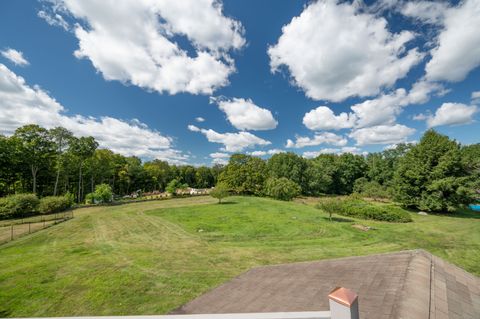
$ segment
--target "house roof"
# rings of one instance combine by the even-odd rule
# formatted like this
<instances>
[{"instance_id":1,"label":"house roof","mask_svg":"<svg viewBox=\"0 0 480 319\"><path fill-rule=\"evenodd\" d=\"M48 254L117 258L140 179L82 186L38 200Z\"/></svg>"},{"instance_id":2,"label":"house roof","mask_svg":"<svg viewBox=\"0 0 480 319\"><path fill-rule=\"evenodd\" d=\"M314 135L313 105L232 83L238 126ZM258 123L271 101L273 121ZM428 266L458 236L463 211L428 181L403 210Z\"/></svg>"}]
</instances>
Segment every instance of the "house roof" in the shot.
<instances>
[{"instance_id":1,"label":"house roof","mask_svg":"<svg viewBox=\"0 0 480 319\"><path fill-rule=\"evenodd\" d=\"M329 310L328 295L337 286L349 288L358 294L360 318L405 318L412 319L429 318L433 319L448 318L480 318L480 278L423 250L413 250L383 254L287 264L255 268L195 299L174 311L175 314L225 313L315 311Z\"/></svg>"}]
</instances>

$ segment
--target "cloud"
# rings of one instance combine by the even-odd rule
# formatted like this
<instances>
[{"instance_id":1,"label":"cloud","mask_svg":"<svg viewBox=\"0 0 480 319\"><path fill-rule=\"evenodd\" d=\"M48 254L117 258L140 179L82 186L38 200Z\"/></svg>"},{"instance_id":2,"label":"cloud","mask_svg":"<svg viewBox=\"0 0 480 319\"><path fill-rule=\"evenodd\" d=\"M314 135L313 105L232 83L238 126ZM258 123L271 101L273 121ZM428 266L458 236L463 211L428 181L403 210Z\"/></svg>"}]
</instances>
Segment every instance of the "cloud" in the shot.
<instances>
[{"instance_id":1,"label":"cloud","mask_svg":"<svg viewBox=\"0 0 480 319\"><path fill-rule=\"evenodd\" d=\"M268 130L276 128L278 123L274 118L270 110L255 105L251 99L236 98L230 99L222 97L210 97L210 103L216 103L219 107L227 116L228 121L236 128L240 130Z\"/></svg>"},{"instance_id":2,"label":"cloud","mask_svg":"<svg viewBox=\"0 0 480 319\"><path fill-rule=\"evenodd\" d=\"M188 130L195 132L199 132L206 136L209 142L223 144L224 148L221 150L228 152L240 152L247 148L249 148L258 145L270 145L271 142L258 137L250 133L245 131L234 133L219 133L211 129L201 129L193 125L188 125Z\"/></svg>"},{"instance_id":3,"label":"cloud","mask_svg":"<svg viewBox=\"0 0 480 319\"><path fill-rule=\"evenodd\" d=\"M287 140L286 147L289 148L302 148L308 146L315 146L323 144L329 144L339 146L343 146L347 144L347 139L339 135L329 132L319 133L315 134L313 138L308 137L296 136L295 142L290 139Z\"/></svg>"},{"instance_id":4,"label":"cloud","mask_svg":"<svg viewBox=\"0 0 480 319\"><path fill-rule=\"evenodd\" d=\"M303 118L303 124L308 128L312 130L337 130L345 128L349 128L353 127L356 119L354 115L343 112L336 116L331 109L326 106L320 106L306 113Z\"/></svg>"},{"instance_id":5,"label":"cloud","mask_svg":"<svg viewBox=\"0 0 480 319\"><path fill-rule=\"evenodd\" d=\"M227 153L217 152L213 153L211 153L210 156L212 158L229 158L231 154Z\"/></svg>"},{"instance_id":6,"label":"cloud","mask_svg":"<svg viewBox=\"0 0 480 319\"><path fill-rule=\"evenodd\" d=\"M211 153L210 156L212 159L212 163L217 164L225 165L228 164L228 159L229 159L231 154L219 152L214 152L216 153Z\"/></svg>"},{"instance_id":7,"label":"cloud","mask_svg":"<svg viewBox=\"0 0 480 319\"><path fill-rule=\"evenodd\" d=\"M480 102L480 91L475 91L474 93L473 91L471 95L472 103L477 104L479 104Z\"/></svg>"},{"instance_id":8,"label":"cloud","mask_svg":"<svg viewBox=\"0 0 480 319\"><path fill-rule=\"evenodd\" d=\"M348 136L356 140L356 144L360 146L364 145L375 144L393 144L405 142L407 138L415 132L415 129L399 124L393 125L381 125L370 127L357 129L353 131Z\"/></svg>"},{"instance_id":9,"label":"cloud","mask_svg":"<svg viewBox=\"0 0 480 319\"><path fill-rule=\"evenodd\" d=\"M439 24L443 23L447 10L449 7L448 3L444 2L424 1L410 1L405 3L400 9L400 11L403 15L414 18L428 24Z\"/></svg>"},{"instance_id":10,"label":"cloud","mask_svg":"<svg viewBox=\"0 0 480 319\"><path fill-rule=\"evenodd\" d=\"M458 103L443 103L436 111L434 115L424 116L426 119L428 127L432 127L446 125L455 125L468 124L473 122L473 118L474 114L478 111L478 107L474 105L469 106L464 104Z\"/></svg>"},{"instance_id":11,"label":"cloud","mask_svg":"<svg viewBox=\"0 0 480 319\"><path fill-rule=\"evenodd\" d=\"M36 86L32 87L28 86L23 78L15 74L4 65L0 63L0 134L11 135L18 127L28 124L37 124L47 128L62 126L73 132L76 136L93 136L99 143L101 147L110 149L125 156L138 156L144 158L156 158L166 160L173 163L185 162L187 156L172 148L172 139L150 128L145 124L135 120L129 122L107 116L98 118L75 115L70 116L65 114L65 108L45 91Z\"/></svg>"},{"instance_id":12,"label":"cloud","mask_svg":"<svg viewBox=\"0 0 480 319\"><path fill-rule=\"evenodd\" d=\"M387 23L384 18L356 10L356 6L346 2L338 3L333 0L320 0L312 3L305 8L301 15L292 19L290 23L282 27L282 34L275 45L269 47L268 51L272 73L284 66L288 69L293 79L294 84L304 90L307 96L316 100L329 100L337 102L353 96L365 97L378 94L383 87L392 87L397 80L404 77L411 68L423 59L425 54L418 52L416 48L406 51L405 44L414 39L414 34L409 31L394 34L388 31Z\"/></svg>"},{"instance_id":13,"label":"cloud","mask_svg":"<svg viewBox=\"0 0 480 319\"><path fill-rule=\"evenodd\" d=\"M197 117L196 116L195 121L200 123L205 121L206 120L202 117Z\"/></svg>"},{"instance_id":14,"label":"cloud","mask_svg":"<svg viewBox=\"0 0 480 319\"><path fill-rule=\"evenodd\" d=\"M24 57L22 52L11 48L7 48L6 50L0 51L1 55L16 65L21 66L25 66L29 65L29 63Z\"/></svg>"},{"instance_id":15,"label":"cloud","mask_svg":"<svg viewBox=\"0 0 480 319\"><path fill-rule=\"evenodd\" d=\"M259 157L267 155L272 155L280 153L284 153L286 151L279 149L269 149L271 150L264 151L260 150L249 152L246 153L253 156L259 156Z\"/></svg>"},{"instance_id":16,"label":"cloud","mask_svg":"<svg viewBox=\"0 0 480 319\"><path fill-rule=\"evenodd\" d=\"M341 148L325 148L318 151L307 151L302 154L303 157L308 158L315 158L322 154L342 154L346 153L359 154L362 150L356 147L343 147Z\"/></svg>"},{"instance_id":17,"label":"cloud","mask_svg":"<svg viewBox=\"0 0 480 319\"><path fill-rule=\"evenodd\" d=\"M366 100L351 106L352 112L348 113L344 112L337 115L327 106L321 106L305 114L303 121L306 127L312 130L336 130L346 128L359 128L394 124L398 115L402 112L404 107L411 104L426 103L432 94L442 95L446 92L441 84L431 82L421 79L413 84L409 92L402 88L396 90L392 92L382 94L375 98Z\"/></svg>"},{"instance_id":18,"label":"cloud","mask_svg":"<svg viewBox=\"0 0 480 319\"><path fill-rule=\"evenodd\" d=\"M368 127L384 124L391 124L395 122L397 116L401 111L406 102L407 92L403 89L399 89L390 94L384 94L375 99L367 100L363 102L356 104L351 107L358 119L356 125L357 128Z\"/></svg>"},{"instance_id":19,"label":"cloud","mask_svg":"<svg viewBox=\"0 0 480 319\"><path fill-rule=\"evenodd\" d=\"M438 37L437 45L431 52L432 58L426 65L426 78L430 80L438 81L442 80L456 82L464 80L468 73L480 65L480 32L478 31L480 27L480 1L476 0L467 0L462 2L456 7L449 8L444 12L443 28Z\"/></svg>"},{"instance_id":20,"label":"cloud","mask_svg":"<svg viewBox=\"0 0 480 319\"><path fill-rule=\"evenodd\" d=\"M236 70L229 52L243 47L245 43L243 27L239 22L223 15L222 3L217 0L167 0L161 1L141 0L119 1L109 0L100 1L92 0L55 0L54 4L57 8L56 12L65 12L75 20L74 33L79 42L79 47L74 53L75 57L89 59L97 71L101 73L106 80L114 80L133 85L152 91L173 94L184 92L195 94L211 94L215 90L228 84L228 76ZM178 37L184 37L188 43L184 48L180 47Z\"/></svg>"},{"instance_id":21,"label":"cloud","mask_svg":"<svg viewBox=\"0 0 480 319\"><path fill-rule=\"evenodd\" d=\"M46 21L49 25L63 28L66 32L70 30L70 26L64 19L60 14L56 13L54 9L45 8L45 10L42 10L38 11L37 16L42 19Z\"/></svg>"}]
</instances>

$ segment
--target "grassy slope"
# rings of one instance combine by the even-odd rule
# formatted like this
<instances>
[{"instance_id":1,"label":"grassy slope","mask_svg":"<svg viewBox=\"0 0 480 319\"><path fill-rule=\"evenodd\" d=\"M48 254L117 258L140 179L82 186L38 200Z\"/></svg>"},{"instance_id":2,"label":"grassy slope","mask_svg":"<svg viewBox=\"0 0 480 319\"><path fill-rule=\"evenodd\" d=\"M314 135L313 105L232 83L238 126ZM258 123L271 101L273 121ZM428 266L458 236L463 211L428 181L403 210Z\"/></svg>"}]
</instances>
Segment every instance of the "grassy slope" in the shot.
<instances>
[{"instance_id":1,"label":"grassy slope","mask_svg":"<svg viewBox=\"0 0 480 319\"><path fill-rule=\"evenodd\" d=\"M208 197L139 203L113 207L100 207L77 210L75 219L29 236L0 247L0 316L44 316L152 314L165 313L209 289L255 265L289 262L417 248L424 248L479 275L480 271L480 220L477 215L469 214L457 217L413 215L414 223L398 224L364 221L358 223L374 226L376 230L363 232L351 227L352 221L329 222L325 215L308 205L297 203L285 203L267 199L234 197L229 204L217 205Z\"/></svg>"}]
</instances>

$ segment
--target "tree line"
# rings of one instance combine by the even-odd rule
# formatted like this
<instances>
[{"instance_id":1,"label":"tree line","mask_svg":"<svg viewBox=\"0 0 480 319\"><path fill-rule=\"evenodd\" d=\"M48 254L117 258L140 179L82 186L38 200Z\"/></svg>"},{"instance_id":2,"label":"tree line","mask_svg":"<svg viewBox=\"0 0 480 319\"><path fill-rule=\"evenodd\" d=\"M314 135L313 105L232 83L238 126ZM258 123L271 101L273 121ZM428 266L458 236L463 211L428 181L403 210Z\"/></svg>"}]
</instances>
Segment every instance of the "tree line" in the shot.
<instances>
[{"instance_id":1,"label":"tree line","mask_svg":"<svg viewBox=\"0 0 480 319\"><path fill-rule=\"evenodd\" d=\"M353 192L370 197L384 197L393 199L404 206L429 211L454 211L460 206L478 201L480 190L480 144L464 146L433 130L428 130L417 144L400 144L393 148L365 156L348 153L342 154L322 154L312 159L306 159L294 153L282 153L276 154L266 161L259 158L242 154L234 154L218 179L223 188L232 190L236 193L275 197L279 199L290 199L300 194L311 196L327 194L347 195Z\"/></svg>"},{"instance_id":2,"label":"tree line","mask_svg":"<svg viewBox=\"0 0 480 319\"><path fill-rule=\"evenodd\" d=\"M477 201L480 188L480 144L462 145L433 130L427 131L418 144L399 144L394 148L366 155L344 154L322 154L309 160L291 152L275 154L267 160L244 154L233 154L226 166L216 165L212 167L185 165L171 165L165 161L157 160L143 162L137 157L117 154L107 149L99 149L97 141L92 137L76 137L65 128L59 127L48 130L37 125L27 125L17 129L11 137L0 136L0 195L30 192L42 196L73 194L77 202L83 202L86 194L94 192L97 184L108 184L118 197L139 190L144 192L165 191L169 184L187 185L196 188L209 188L215 185L237 194L268 196L288 200L297 195L316 196L327 194L347 195L356 192L366 196L391 198L407 206L429 211L451 211L462 205Z\"/></svg>"},{"instance_id":3,"label":"tree line","mask_svg":"<svg viewBox=\"0 0 480 319\"><path fill-rule=\"evenodd\" d=\"M139 190L144 191L164 191L168 183L175 179L181 183L197 188L208 188L214 186L222 167L218 166L208 167L204 166L196 167L189 165L171 165L165 161L157 160L143 162L140 158L133 156L124 156L107 149L100 149L97 141L92 137L77 137L63 127L58 127L48 130L37 125L27 125L17 129L11 137L0 136L0 196L17 193L34 193L41 197L51 195L56 196L68 193L74 195L76 202L83 202L87 193L94 193L96 184L109 184L116 195L122 196Z\"/></svg>"}]
</instances>

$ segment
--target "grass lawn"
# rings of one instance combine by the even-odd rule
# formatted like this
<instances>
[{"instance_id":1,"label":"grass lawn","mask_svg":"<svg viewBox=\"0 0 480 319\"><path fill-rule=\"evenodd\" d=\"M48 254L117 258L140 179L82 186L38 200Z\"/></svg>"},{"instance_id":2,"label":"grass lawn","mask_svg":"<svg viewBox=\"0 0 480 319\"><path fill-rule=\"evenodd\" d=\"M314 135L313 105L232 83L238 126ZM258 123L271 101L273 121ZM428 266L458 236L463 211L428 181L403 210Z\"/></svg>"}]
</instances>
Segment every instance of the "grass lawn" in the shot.
<instances>
[{"instance_id":1,"label":"grass lawn","mask_svg":"<svg viewBox=\"0 0 480 319\"><path fill-rule=\"evenodd\" d=\"M368 254L408 249L423 248L480 276L480 213L468 213L452 216L422 216L411 214L415 222L400 224L338 218L333 223L329 221L327 215L311 206L312 201L298 202L281 202L263 198L243 197L231 197L226 204L218 205L214 199L207 197L198 197L137 203L119 206L85 208L76 210L74 219L0 246L0 316L52 316L160 314L168 312L200 294L254 266L260 265ZM376 228L365 232L352 227L356 223Z\"/></svg>"}]
</instances>

